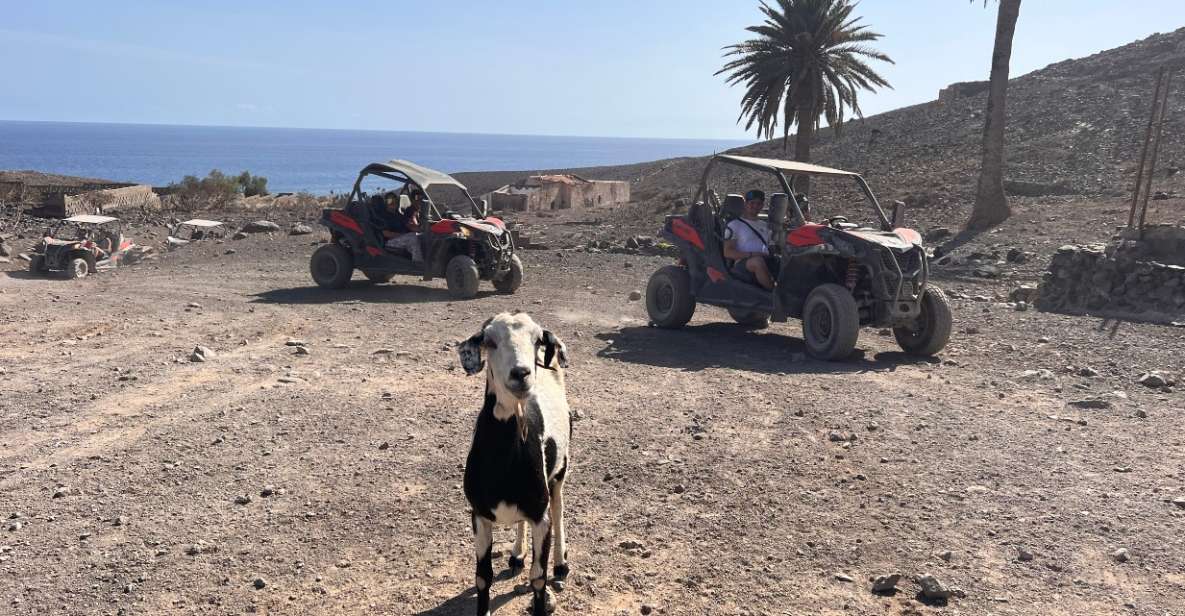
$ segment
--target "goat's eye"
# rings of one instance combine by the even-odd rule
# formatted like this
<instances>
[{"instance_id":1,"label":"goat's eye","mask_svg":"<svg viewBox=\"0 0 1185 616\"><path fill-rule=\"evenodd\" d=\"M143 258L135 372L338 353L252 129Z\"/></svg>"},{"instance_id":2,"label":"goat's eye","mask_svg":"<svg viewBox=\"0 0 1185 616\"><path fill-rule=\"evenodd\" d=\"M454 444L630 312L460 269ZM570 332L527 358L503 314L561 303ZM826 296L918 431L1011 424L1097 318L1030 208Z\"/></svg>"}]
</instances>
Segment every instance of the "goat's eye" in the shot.
<instances>
[{"instance_id":1,"label":"goat's eye","mask_svg":"<svg viewBox=\"0 0 1185 616\"><path fill-rule=\"evenodd\" d=\"M497 343L491 339L487 339L483 341L483 345L488 349L497 349Z\"/></svg>"}]
</instances>

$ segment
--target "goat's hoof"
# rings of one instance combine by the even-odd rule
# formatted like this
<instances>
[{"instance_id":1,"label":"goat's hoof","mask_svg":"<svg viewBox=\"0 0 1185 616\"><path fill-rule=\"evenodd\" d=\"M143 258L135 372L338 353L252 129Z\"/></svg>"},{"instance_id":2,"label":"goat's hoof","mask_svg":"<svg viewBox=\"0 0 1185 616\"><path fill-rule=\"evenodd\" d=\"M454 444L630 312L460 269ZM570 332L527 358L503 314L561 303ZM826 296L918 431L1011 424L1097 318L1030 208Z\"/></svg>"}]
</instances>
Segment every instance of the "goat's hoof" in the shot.
<instances>
[{"instance_id":1,"label":"goat's hoof","mask_svg":"<svg viewBox=\"0 0 1185 616\"><path fill-rule=\"evenodd\" d=\"M525 558L521 558L511 555L508 559L508 565L511 570L518 571L525 567Z\"/></svg>"},{"instance_id":2,"label":"goat's hoof","mask_svg":"<svg viewBox=\"0 0 1185 616\"><path fill-rule=\"evenodd\" d=\"M556 602L552 593L545 589L541 598L537 593L532 602L532 616L546 616L552 613L556 610Z\"/></svg>"},{"instance_id":3,"label":"goat's hoof","mask_svg":"<svg viewBox=\"0 0 1185 616\"><path fill-rule=\"evenodd\" d=\"M553 573L553 580L560 581L566 580L570 573L570 567L566 564L558 564L554 566Z\"/></svg>"}]
</instances>

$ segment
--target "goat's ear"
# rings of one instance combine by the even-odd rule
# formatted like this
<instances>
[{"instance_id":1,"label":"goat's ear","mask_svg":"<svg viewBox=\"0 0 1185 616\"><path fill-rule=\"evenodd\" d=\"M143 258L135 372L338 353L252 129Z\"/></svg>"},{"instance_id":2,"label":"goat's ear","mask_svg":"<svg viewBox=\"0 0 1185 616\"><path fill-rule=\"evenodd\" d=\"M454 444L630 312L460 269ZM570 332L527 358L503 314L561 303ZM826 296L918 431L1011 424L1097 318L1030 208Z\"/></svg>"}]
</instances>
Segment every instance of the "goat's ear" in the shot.
<instances>
[{"instance_id":1,"label":"goat's ear","mask_svg":"<svg viewBox=\"0 0 1185 616\"><path fill-rule=\"evenodd\" d=\"M481 331L462 342L458 344L458 353L461 364L467 375L475 375L482 371L484 367L484 363L482 355L482 346L484 339L484 327Z\"/></svg>"},{"instance_id":2,"label":"goat's ear","mask_svg":"<svg viewBox=\"0 0 1185 616\"><path fill-rule=\"evenodd\" d=\"M544 329L543 336L543 340L545 348L544 363L544 367L550 367L554 357L558 357L560 367L567 367L568 363L568 357L565 344L550 331Z\"/></svg>"}]
</instances>

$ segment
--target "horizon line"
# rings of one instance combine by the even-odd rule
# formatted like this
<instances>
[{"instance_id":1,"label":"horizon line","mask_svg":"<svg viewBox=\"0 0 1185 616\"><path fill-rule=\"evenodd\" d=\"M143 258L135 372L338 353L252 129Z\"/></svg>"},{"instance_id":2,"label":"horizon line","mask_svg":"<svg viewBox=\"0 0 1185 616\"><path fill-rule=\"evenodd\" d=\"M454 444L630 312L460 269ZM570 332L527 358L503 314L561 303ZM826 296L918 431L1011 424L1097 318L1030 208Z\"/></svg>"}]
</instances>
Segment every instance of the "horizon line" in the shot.
<instances>
[{"instance_id":1,"label":"horizon line","mask_svg":"<svg viewBox=\"0 0 1185 616\"><path fill-rule=\"evenodd\" d=\"M598 139L655 141L696 141L735 142L739 144L750 144L759 143L764 140L745 138L680 137L655 137L553 134L525 133L475 132L429 130L346 128L306 127L251 125L195 124L176 124L153 122L78 121L60 120L29 120L0 118L0 123L49 124L67 124L113 126L172 127L193 128L269 129L282 130L369 132L373 133L420 134L495 137L512 137Z\"/></svg>"}]
</instances>

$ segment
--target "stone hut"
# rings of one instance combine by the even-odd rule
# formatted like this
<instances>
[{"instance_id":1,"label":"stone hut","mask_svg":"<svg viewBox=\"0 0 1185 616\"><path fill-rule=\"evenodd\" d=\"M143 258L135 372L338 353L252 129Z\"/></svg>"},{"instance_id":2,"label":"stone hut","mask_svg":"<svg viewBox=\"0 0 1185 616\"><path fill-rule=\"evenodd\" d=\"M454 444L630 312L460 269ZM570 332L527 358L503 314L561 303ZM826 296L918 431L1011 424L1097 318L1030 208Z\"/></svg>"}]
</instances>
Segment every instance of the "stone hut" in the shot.
<instances>
[{"instance_id":1,"label":"stone hut","mask_svg":"<svg viewBox=\"0 0 1185 616\"><path fill-rule=\"evenodd\" d=\"M519 182L501 187L483 196L493 210L526 211L535 211L565 209L583 209L599 207L611 207L627 203L630 198L630 187L628 182L616 181L590 180L573 174L532 175Z\"/></svg>"}]
</instances>

